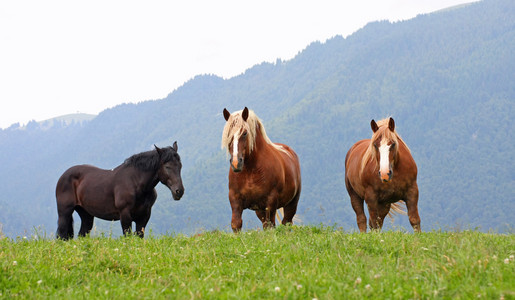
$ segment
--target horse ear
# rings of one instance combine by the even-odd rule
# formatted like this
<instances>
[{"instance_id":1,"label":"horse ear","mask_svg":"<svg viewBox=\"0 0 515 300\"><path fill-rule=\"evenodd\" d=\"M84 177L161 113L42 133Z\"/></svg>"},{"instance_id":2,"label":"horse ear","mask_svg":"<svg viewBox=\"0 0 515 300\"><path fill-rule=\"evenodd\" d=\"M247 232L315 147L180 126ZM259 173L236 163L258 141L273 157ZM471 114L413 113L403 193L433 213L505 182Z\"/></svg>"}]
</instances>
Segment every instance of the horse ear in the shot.
<instances>
[{"instance_id":1,"label":"horse ear","mask_svg":"<svg viewBox=\"0 0 515 300\"><path fill-rule=\"evenodd\" d=\"M160 157L162 153L162 150L154 144L155 149L157 152Z\"/></svg>"},{"instance_id":2,"label":"horse ear","mask_svg":"<svg viewBox=\"0 0 515 300\"><path fill-rule=\"evenodd\" d=\"M172 147L172 149L176 150L174 151L177 152L178 150L178 148L177 141L175 141Z\"/></svg>"},{"instance_id":3,"label":"horse ear","mask_svg":"<svg viewBox=\"0 0 515 300\"><path fill-rule=\"evenodd\" d=\"M390 117L389 119L388 128L391 129L389 130L393 132L395 128L395 124L394 119Z\"/></svg>"},{"instance_id":4,"label":"horse ear","mask_svg":"<svg viewBox=\"0 0 515 300\"><path fill-rule=\"evenodd\" d=\"M231 114L230 113L226 108L224 108L223 113L225 119L227 122Z\"/></svg>"},{"instance_id":5,"label":"horse ear","mask_svg":"<svg viewBox=\"0 0 515 300\"><path fill-rule=\"evenodd\" d=\"M246 121L249 115L249 111L247 107L245 107L242 113L242 117L244 121Z\"/></svg>"},{"instance_id":6,"label":"horse ear","mask_svg":"<svg viewBox=\"0 0 515 300\"><path fill-rule=\"evenodd\" d=\"M372 119L370 124L371 126L372 131L375 133L379 128L375 121Z\"/></svg>"}]
</instances>

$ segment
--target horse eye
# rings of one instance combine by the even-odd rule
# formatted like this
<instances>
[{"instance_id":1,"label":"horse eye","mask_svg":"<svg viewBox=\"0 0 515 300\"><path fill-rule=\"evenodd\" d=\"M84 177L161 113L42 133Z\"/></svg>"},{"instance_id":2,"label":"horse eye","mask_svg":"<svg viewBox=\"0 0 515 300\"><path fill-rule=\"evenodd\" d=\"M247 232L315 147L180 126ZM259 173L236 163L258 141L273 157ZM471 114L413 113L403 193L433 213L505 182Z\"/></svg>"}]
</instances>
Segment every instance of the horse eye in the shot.
<instances>
[{"instance_id":1,"label":"horse eye","mask_svg":"<svg viewBox=\"0 0 515 300\"><path fill-rule=\"evenodd\" d=\"M248 136L247 135L247 131L246 131L241 135L244 137Z\"/></svg>"}]
</instances>

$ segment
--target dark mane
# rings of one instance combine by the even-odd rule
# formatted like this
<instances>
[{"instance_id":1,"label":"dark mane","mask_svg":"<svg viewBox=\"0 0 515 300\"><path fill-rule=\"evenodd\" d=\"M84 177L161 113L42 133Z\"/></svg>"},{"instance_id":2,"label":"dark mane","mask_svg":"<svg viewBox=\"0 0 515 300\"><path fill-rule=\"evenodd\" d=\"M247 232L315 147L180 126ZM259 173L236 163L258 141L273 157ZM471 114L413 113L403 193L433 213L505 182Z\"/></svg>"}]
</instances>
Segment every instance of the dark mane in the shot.
<instances>
[{"instance_id":1,"label":"dark mane","mask_svg":"<svg viewBox=\"0 0 515 300\"><path fill-rule=\"evenodd\" d=\"M172 147L168 146L168 147L161 148L162 152L161 162L158 154L156 150L148 151L133 155L124 161L123 165L127 167L131 166L144 171L157 171L161 163L165 163L169 161L176 160L180 160L179 155Z\"/></svg>"}]
</instances>

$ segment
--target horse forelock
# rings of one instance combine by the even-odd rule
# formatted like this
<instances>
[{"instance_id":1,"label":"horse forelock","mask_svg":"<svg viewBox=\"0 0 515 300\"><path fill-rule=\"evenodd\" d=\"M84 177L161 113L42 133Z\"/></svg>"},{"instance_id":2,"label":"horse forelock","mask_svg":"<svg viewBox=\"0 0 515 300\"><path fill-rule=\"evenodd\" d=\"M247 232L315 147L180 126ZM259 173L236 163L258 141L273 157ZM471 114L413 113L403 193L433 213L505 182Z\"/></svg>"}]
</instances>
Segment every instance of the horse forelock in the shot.
<instances>
[{"instance_id":1,"label":"horse forelock","mask_svg":"<svg viewBox=\"0 0 515 300\"><path fill-rule=\"evenodd\" d=\"M253 111L249 109L249 114L246 121L243 120L242 115L242 110L231 113L229 118L226 122L223 132L221 145L222 149L226 149L227 153L229 153L229 147L234 139L239 139L241 135L246 129L247 133L249 152L251 152L254 150L256 143L256 137L259 131L264 139L268 144L277 146L271 142L266 133L266 131L261 121Z\"/></svg>"},{"instance_id":2,"label":"horse forelock","mask_svg":"<svg viewBox=\"0 0 515 300\"><path fill-rule=\"evenodd\" d=\"M389 118L385 118L376 122L378 126L378 131L374 132L370 140L370 142L362 158L361 165L359 174L360 178L366 166L369 162L374 164L374 169L377 162L377 153L374 149L374 143L377 141L381 141L385 139L394 143L400 144L401 143L408 149L408 153L410 150L396 131L397 130L391 131L388 127Z\"/></svg>"}]
</instances>

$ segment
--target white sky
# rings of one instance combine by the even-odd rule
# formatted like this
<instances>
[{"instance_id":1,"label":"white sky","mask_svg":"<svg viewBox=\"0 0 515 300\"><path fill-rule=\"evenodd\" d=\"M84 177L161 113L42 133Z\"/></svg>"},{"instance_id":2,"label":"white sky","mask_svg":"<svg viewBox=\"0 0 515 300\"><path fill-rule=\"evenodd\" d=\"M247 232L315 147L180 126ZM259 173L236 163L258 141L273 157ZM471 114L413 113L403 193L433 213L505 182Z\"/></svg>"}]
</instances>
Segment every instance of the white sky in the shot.
<instances>
[{"instance_id":1,"label":"white sky","mask_svg":"<svg viewBox=\"0 0 515 300\"><path fill-rule=\"evenodd\" d=\"M418 14L430 12L473 0L379 0L343 1L268 0L252 1L239 0L139 1L105 1L1 0L0 5L0 129L17 122L24 124L33 119L39 121L66 114L79 112L96 114L105 109L123 103L163 98L197 74L214 74L227 78L238 75L254 65L264 61L273 62L278 58L289 60L313 41L323 42L336 35L348 36L371 21L386 20L394 21L412 18Z\"/></svg>"}]
</instances>

